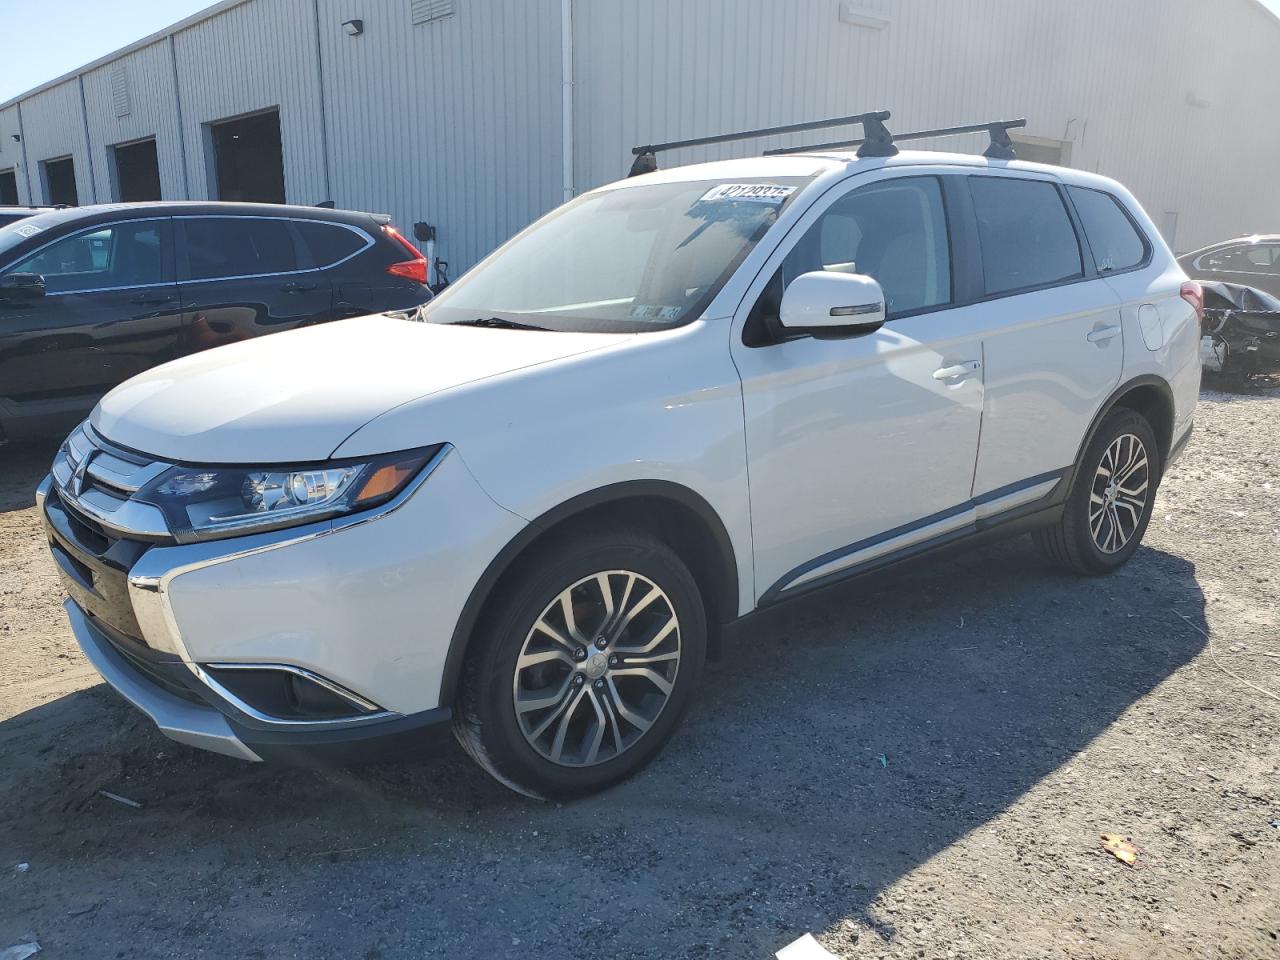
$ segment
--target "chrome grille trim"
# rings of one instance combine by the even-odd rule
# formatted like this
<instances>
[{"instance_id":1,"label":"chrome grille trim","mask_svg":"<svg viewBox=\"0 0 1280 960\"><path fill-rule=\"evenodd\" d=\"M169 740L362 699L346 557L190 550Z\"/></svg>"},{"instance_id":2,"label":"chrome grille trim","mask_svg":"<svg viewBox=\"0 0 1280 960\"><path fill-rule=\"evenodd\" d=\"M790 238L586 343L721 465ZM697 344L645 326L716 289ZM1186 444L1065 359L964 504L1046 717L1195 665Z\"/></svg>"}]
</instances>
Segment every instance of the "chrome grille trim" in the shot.
<instances>
[{"instance_id":1,"label":"chrome grille trim","mask_svg":"<svg viewBox=\"0 0 1280 960\"><path fill-rule=\"evenodd\" d=\"M130 499L133 493L171 467L168 462L151 460L120 449L101 438L86 421L73 431L55 456L51 473L58 496L68 507L99 525L108 533L121 537L168 541L172 535L163 513L157 507Z\"/></svg>"}]
</instances>

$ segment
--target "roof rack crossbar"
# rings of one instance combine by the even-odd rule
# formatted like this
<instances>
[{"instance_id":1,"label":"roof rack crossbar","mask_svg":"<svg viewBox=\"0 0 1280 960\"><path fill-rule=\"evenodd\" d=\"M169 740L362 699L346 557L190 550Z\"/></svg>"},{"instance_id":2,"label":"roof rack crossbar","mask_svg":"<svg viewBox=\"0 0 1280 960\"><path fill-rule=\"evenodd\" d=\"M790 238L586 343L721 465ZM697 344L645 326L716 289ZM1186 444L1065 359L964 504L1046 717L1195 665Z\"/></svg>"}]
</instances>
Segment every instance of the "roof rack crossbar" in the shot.
<instances>
[{"instance_id":1,"label":"roof rack crossbar","mask_svg":"<svg viewBox=\"0 0 1280 960\"><path fill-rule=\"evenodd\" d=\"M871 150L888 151L866 154L877 156L890 156L897 152L892 143L893 138L883 124L890 118L890 111L879 111L864 114L820 120L663 143L637 146L631 150L635 158L629 176L635 176L655 171L657 167L656 153L688 147L700 146L857 124L861 124L867 135L860 143L872 145Z\"/></svg>"},{"instance_id":2,"label":"roof rack crossbar","mask_svg":"<svg viewBox=\"0 0 1280 960\"><path fill-rule=\"evenodd\" d=\"M919 131L893 135L893 141L917 140L971 133L988 132L991 138L991 143L983 155L991 159L1016 160L1012 142L1008 136L1007 130L1026 126L1025 118ZM776 148L764 152L765 156L820 152L828 150L865 145L868 141L863 139L834 141L804 146Z\"/></svg>"}]
</instances>

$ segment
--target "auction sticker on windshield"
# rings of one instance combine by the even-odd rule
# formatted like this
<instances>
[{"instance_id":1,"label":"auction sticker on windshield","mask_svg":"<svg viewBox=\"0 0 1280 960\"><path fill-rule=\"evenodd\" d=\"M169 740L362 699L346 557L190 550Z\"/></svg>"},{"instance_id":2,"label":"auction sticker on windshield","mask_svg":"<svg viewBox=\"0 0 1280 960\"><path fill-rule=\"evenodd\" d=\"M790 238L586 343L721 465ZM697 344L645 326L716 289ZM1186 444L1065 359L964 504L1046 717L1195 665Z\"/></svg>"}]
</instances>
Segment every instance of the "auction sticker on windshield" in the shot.
<instances>
[{"instance_id":1,"label":"auction sticker on windshield","mask_svg":"<svg viewBox=\"0 0 1280 960\"><path fill-rule=\"evenodd\" d=\"M710 189L700 198L699 202L743 201L779 205L787 199L795 190L795 186L772 184L722 184Z\"/></svg>"}]
</instances>

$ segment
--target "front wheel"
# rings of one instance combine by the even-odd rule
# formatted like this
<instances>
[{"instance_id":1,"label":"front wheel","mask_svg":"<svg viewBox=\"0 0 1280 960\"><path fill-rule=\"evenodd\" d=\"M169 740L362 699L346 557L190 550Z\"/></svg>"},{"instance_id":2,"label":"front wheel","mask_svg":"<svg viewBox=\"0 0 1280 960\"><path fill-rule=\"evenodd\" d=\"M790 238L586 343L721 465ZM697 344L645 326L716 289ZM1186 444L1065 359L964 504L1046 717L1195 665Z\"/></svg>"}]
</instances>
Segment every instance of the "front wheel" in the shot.
<instances>
[{"instance_id":1,"label":"front wheel","mask_svg":"<svg viewBox=\"0 0 1280 960\"><path fill-rule=\"evenodd\" d=\"M536 798L566 798L600 790L636 772L655 756L675 729L699 681L706 654L706 616L696 582L678 555L663 543L639 531L617 530L565 538L527 558L505 582L493 613L483 621L469 652L453 728L460 743L481 766L510 788Z\"/></svg>"},{"instance_id":2,"label":"front wheel","mask_svg":"<svg viewBox=\"0 0 1280 960\"><path fill-rule=\"evenodd\" d=\"M1156 492L1163 470L1152 425L1139 412L1123 407L1108 413L1080 460L1062 518L1055 525L1033 532L1033 540L1054 563L1081 575L1098 575L1112 572L1128 561L1138 547L1151 517Z\"/></svg>"}]
</instances>

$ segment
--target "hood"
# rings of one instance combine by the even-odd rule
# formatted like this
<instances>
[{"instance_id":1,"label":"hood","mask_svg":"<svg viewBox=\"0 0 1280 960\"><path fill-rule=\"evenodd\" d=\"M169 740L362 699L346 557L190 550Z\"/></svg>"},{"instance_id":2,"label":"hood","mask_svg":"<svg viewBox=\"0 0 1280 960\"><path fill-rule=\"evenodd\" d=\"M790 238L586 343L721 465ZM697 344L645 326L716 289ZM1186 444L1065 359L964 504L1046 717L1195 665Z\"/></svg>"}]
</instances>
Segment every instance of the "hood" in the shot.
<instances>
[{"instance_id":1,"label":"hood","mask_svg":"<svg viewBox=\"0 0 1280 960\"><path fill-rule=\"evenodd\" d=\"M401 404L459 386L612 345L632 335L587 334L448 326L378 316L356 318L267 336L210 350L159 366L126 382L103 397L90 418L94 428L109 441L159 458L195 463L280 463L325 460L352 433L377 416Z\"/></svg>"}]
</instances>

